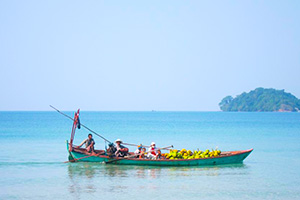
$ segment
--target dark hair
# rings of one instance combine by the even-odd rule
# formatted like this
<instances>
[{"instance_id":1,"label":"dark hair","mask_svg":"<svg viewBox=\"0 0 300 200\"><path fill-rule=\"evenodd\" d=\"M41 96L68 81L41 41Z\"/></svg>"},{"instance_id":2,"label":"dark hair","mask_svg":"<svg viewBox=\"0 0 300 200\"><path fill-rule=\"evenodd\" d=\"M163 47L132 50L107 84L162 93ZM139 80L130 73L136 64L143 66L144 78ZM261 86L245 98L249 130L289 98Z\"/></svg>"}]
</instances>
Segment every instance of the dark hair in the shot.
<instances>
[{"instance_id":1,"label":"dark hair","mask_svg":"<svg viewBox=\"0 0 300 200\"><path fill-rule=\"evenodd\" d=\"M92 136L91 132L89 135L88 133L88 136Z\"/></svg>"}]
</instances>

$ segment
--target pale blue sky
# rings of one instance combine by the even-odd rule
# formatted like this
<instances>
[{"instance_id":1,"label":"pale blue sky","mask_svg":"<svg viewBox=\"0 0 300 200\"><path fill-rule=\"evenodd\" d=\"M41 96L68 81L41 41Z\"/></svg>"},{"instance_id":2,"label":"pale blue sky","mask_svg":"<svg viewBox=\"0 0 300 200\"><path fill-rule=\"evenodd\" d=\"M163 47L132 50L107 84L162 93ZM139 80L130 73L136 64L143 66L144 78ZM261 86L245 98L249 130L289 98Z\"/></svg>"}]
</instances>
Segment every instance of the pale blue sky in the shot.
<instances>
[{"instance_id":1,"label":"pale blue sky","mask_svg":"<svg viewBox=\"0 0 300 200\"><path fill-rule=\"evenodd\" d=\"M199 1L178 1L174 0L154 1L102 1L98 0L90 1L25 1L1 0L0 5L0 110L51 110L48 105L52 104L63 110L75 110L79 107L83 110L139 111L155 110L219 111L218 103L227 95L236 95L260 87L284 89L300 99L300 1L239 1Z\"/></svg>"}]
</instances>

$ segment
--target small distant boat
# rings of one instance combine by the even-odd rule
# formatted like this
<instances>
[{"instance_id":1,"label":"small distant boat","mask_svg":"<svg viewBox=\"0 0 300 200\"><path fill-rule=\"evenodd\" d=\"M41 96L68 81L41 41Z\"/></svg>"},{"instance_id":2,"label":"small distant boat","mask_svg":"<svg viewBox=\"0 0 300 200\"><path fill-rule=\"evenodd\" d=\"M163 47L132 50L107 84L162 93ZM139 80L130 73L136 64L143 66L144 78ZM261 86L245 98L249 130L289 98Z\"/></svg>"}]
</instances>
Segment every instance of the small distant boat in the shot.
<instances>
[{"instance_id":1,"label":"small distant boat","mask_svg":"<svg viewBox=\"0 0 300 200\"><path fill-rule=\"evenodd\" d=\"M242 163L245 158L253 151L253 149L236 151L221 152L220 156L203 158L189 159L158 159L156 160L140 158L133 158L134 153L130 151L128 157L121 157L117 158L108 156L105 150L94 150L93 154L87 152L85 148L81 148L73 145L73 141L75 133L76 128L80 128L79 115L79 109L75 114L74 119L61 112L52 106L50 106L65 116L73 120L73 125L72 129L70 142L66 141L67 145L67 149L69 153L69 162L93 162L110 164L121 165L137 165L160 166L199 166L214 165L229 164ZM110 142L102 136L96 133L87 127L82 124L81 125L90 131L91 131L106 141Z\"/></svg>"}]
</instances>

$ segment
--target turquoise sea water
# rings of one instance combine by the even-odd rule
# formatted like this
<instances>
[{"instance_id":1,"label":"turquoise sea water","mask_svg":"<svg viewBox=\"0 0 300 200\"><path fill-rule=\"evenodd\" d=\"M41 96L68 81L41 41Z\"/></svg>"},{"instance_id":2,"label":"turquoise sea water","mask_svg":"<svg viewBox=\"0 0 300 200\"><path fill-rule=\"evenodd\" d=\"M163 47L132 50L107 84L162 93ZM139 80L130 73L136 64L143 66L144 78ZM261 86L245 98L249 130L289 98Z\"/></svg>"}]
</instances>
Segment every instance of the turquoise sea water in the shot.
<instances>
[{"instance_id":1,"label":"turquoise sea water","mask_svg":"<svg viewBox=\"0 0 300 200\"><path fill-rule=\"evenodd\" d=\"M1 144L0 159L0 199L131 199L266 199L300 199L300 113L234 113L212 112L81 112L81 122L112 141L119 138L129 143L144 144L149 144L154 140L159 147L173 145L177 148L202 149L213 148L217 146L222 150L238 150L255 148L243 164L205 167L152 167L130 166L117 166L93 163L62 163L67 160L67 155L65 140L69 139L71 130L72 122L55 112L0 112L0 140ZM87 130L81 129L76 132L75 143L80 143L88 134ZM101 139L94 136L96 143L96 148L103 149L105 144ZM67 114L73 115L72 111Z\"/></svg>"}]
</instances>

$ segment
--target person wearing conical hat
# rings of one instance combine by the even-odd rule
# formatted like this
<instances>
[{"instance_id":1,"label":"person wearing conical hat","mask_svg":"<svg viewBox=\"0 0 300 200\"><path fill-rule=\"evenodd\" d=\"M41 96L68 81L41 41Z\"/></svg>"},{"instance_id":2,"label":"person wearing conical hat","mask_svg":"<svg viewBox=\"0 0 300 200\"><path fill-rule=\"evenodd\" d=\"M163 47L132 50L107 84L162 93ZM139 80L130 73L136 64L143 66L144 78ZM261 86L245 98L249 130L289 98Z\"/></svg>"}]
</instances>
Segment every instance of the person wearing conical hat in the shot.
<instances>
[{"instance_id":1,"label":"person wearing conical hat","mask_svg":"<svg viewBox=\"0 0 300 200\"><path fill-rule=\"evenodd\" d=\"M120 143L122 143L122 140L120 139L118 139L115 141L116 145L116 149L117 149L115 153L115 156L118 157L123 157L127 155L129 150L129 149L124 146Z\"/></svg>"}]
</instances>

